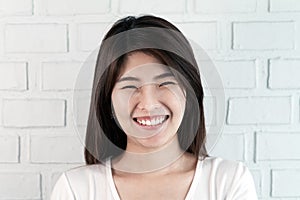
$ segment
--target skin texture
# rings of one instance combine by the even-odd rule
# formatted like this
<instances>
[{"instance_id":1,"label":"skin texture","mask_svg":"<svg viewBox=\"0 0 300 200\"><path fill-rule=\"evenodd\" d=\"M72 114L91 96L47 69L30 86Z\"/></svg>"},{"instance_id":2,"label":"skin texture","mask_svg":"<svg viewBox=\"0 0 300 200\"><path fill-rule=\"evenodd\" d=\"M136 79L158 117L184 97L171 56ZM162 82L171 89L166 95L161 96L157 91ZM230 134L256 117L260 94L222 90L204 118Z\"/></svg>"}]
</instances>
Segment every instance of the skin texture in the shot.
<instances>
[{"instance_id":1,"label":"skin texture","mask_svg":"<svg viewBox=\"0 0 300 200\"><path fill-rule=\"evenodd\" d=\"M176 135L177 130L181 122L184 113L185 103L185 98L184 94L175 78L167 67L159 63L157 59L151 56L139 52L129 55L128 59L124 66L124 70L114 88L112 94L112 101L116 117L121 127L127 135L128 141L126 151L139 153L152 151L156 150L172 140ZM134 120L135 118L141 120L166 118L164 117L169 117L164 123L159 126L139 126ZM128 78L133 78L138 80L128 80ZM165 78L161 76L165 74Z\"/></svg>"},{"instance_id":2,"label":"skin texture","mask_svg":"<svg viewBox=\"0 0 300 200\"><path fill-rule=\"evenodd\" d=\"M188 153L183 152L179 146L177 135L177 130L180 125L184 113L185 105L185 92L174 77L170 76L170 72L169 68L163 65L154 57L141 52L134 52L128 56L119 79L114 88L112 93L112 97L115 119L127 135L127 143L126 152L112 161L113 176L116 187L122 199L184 199L193 180L197 159ZM172 153L164 155L171 158L173 154L178 158L164 167L148 173L135 173L118 171L118 165L129 165L127 163L150 165L158 161L159 156L145 157L145 159L132 159L127 152L146 155L153 152L164 150L168 146ZM155 123L155 125L145 125L146 120L154 119L165 119L162 123ZM144 120L144 124L137 122L137 120L141 121Z\"/></svg>"}]
</instances>

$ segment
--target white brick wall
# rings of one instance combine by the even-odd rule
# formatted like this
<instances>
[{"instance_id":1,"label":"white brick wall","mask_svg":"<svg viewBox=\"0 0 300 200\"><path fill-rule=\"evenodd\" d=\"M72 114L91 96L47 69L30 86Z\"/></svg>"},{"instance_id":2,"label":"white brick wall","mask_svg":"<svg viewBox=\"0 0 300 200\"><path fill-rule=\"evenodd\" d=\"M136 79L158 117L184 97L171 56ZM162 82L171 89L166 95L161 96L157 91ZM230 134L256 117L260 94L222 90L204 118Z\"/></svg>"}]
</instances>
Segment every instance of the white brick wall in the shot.
<instances>
[{"instance_id":1,"label":"white brick wall","mask_svg":"<svg viewBox=\"0 0 300 200\"><path fill-rule=\"evenodd\" d=\"M88 112L89 97L88 92L90 81L82 80L76 89L80 90L77 94L76 105L73 110L73 89L79 71L90 64L85 59L97 48L106 32L115 20L128 15L152 14L168 19L180 28L187 37L202 47L214 63L222 80L225 94L225 108L222 108L212 88L205 88L205 112L209 146L217 136L215 127L223 111L226 117L220 138L214 149L209 149L212 155L245 162L252 172L259 198L265 200L299 200L300 164L300 91L300 0L294 0L153 0L85 0L0 0L0 188L0 199L24 199L45 200L49 199L51 189L61 171L83 164L83 147L79 137L72 126L76 121L81 134L85 129ZM210 86L217 90L221 89L211 81ZM214 69L207 69L207 78ZM203 65L207 61L197 58Z\"/></svg>"},{"instance_id":2,"label":"white brick wall","mask_svg":"<svg viewBox=\"0 0 300 200\"><path fill-rule=\"evenodd\" d=\"M256 138L257 142L256 152L257 154L257 160L288 160L286 159L293 160L299 160L300 158L300 147L299 149L300 134L298 133L290 133L284 132L286 133L259 133ZM289 144L285 146L284 151L282 149L278 148L282 144Z\"/></svg>"},{"instance_id":3,"label":"white brick wall","mask_svg":"<svg viewBox=\"0 0 300 200\"><path fill-rule=\"evenodd\" d=\"M298 197L300 194L300 192L298 188L300 180L300 167L299 169L279 170L272 170L272 178L273 182L272 187L272 196L275 197Z\"/></svg>"},{"instance_id":4,"label":"white brick wall","mask_svg":"<svg viewBox=\"0 0 300 200\"><path fill-rule=\"evenodd\" d=\"M0 163L15 163L19 162L19 137L15 136L0 136Z\"/></svg>"},{"instance_id":5,"label":"white brick wall","mask_svg":"<svg viewBox=\"0 0 300 200\"><path fill-rule=\"evenodd\" d=\"M188 39L193 40L191 41L195 42L203 48L207 50L211 50L216 49L218 48L218 44L217 25L215 22L207 22L205 23L190 23L178 24L178 29L179 27L186 36L187 34ZM202 30L200 31L194 31L196 30Z\"/></svg>"},{"instance_id":6,"label":"white brick wall","mask_svg":"<svg viewBox=\"0 0 300 200\"><path fill-rule=\"evenodd\" d=\"M270 60L269 71L270 72L269 77L269 87L273 89L290 89L294 88L295 89L299 89L300 87L299 75L300 73L300 60Z\"/></svg>"},{"instance_id":7,"label":"white brick wall","mask_svg":"<svg viewBox=\"0 0 300 200\"><path fill-rule=\"evenodd\" d=\"M291 101L289 97L247 97L243 98L233 98L229 100L228 116L227 120L229 124L234 124L238 125L243 124L286 124L290 123L291 119Z\"/></svg>"},{"instance_id":8,"label":"white brick wall","mask_svg":"<svg viewBox=\"0 0 300 200\"><path fill-rule=\"evenodd\" d=\"M125 1L119 0L119 11L122 13L134 14L135 13L154 13L152 12L159 13L183 13L185 9L185 1L183 0L171 1L173 0L163 0L165 1L158 0L154 0L150 1L146 0L129 0Z\"/></svg>"},{"instance_id":9,"label":"white brick wall","mask_svg":"<svg viewBox=\"0 0 300 200\"><path fill-rule=\"evenodd\" d=\"M78 31L77 46L78 50L81 51L91 51L95 50L97 46L99 46L102 39L103 39L104 35L109 28L109 24L107 23L90 23L88 24L78 24L77 31Z\"/></svg>"},{"instance_id":10,"label":"white brick wall","mask_svg":"<svg viewBox=\"0 0 300 200\"><path fill-rule=\"evenodd\" d=\"M65 52L68 50L67 41L67 26L60 24L48 24L10 24L6 25L5 30L5 51L9 53L54 53Z\"/></svg>"},{"instance_id":11,"label":"white brick wall","mask_svg":"<svg viewBox=\"0 0 300 200\"><path fill-rule=\"evenodd\" d=\"M240 50L264 50L283 49L281 50L288 49L293 49L295 46L295 26L293 22L235 22L233 25L233 49Z\"/></svg>"},{"instance_id":12,"label":"white brick wall","mask_svg":"<svg viewBox=\"0 0 300 200\"><path fill-rule=\"evenodd\" d=\"M300 6L298 0L269 0L270 2L270 11L273 12L295 12L300 11Z\"/></svg>"},{"instance_id":13,"label":"white brick wall","mask_svg":"<svg viewBox=\"0 0 300 200\"><path fill-rule=\"evenodd\" d=\"M6 127L60 127L65 125L65 101L61 100L29 99L19 100L21 99L4 99L3 102L2 112L3 126Z\"/></svg>"},{"instance_id":14,"label":"white brick wall","mask_svg":"<svg viewBox=\"0 0 300 200\"><path fill-rule=\"evenodd\" d=\"M215 147L211 153L211 154L227 159L233 160L237 160L244 161L245 159L245 153L246 147L245 142L245 138L243 134L228 134L224 133L220 138L218 142ZM226 151L224 151L224 147L226 147Z\"/></svg>"},{"instance_id":15,"label":"white brick wall","mask_svg":"<svg viewBox=\"0 0 300 200\"><path fill-rule=\"evenodd\" d=\"M49 62L47 63L42 63L41 70L41 89L44 90L72 90L75 86L76 80L80 70L82 63L78 62Z\"/></svg>"},{"instance_id":16,"label":"white brick wall","mask_svg":"<svg viewBox=\"0 0 300 200\"><path fill-rule=\"evenodd\" d=\"M30 155L30 159L32 163L83 163L83 149L80 140L74 135L71 136L32 136L30 142L31 150Z\"/></svg>"},{"instance_id":17,"label":"white brick wall","mask_svg":"<svg viewBox=\"0 0 300 200\"><path fill-rule=\"evenodd\" d=\"M22 91L27 89L27 63L25 62L18 62L12 63L7 62L7 63L0 62L0 90L17 90Z\"/></svg>"},{"instance_id":18,"label":"white brick wall","mask_svg":"<svg viewBox=\"0 0 300 200\"><path fill-rule=\"evenodd\" d=\"M41 187L40 189L41 179L40 174L36 173L16 172L17 173L7 172L4 171L0 173L0 199L40 199L41 195Z\"/></svg>"},{"instance_id":19,"label":"white brick wall","mask_svg":"<svg viewBox=\"0 0 300 200\"><path fill-rule=\"evenodd\" d=\"M45 0L45 6L46 14L49 15L79 15L96 14L100 14L108 12L110 8L110 1L108 0L103 0L99 1L95 0L87 0L83 1L79 0L75 0L71 1L67 0Z\"/></svg>"},{"instance_id":20,"label":"white brick wall","mask_svg":"<svg viewBox=\"0 0 300 200\"><path fill-rule=\"evenodd\" d=\"M32 0L0 0L0 16L3 15L24 15L24 16L28 15L32 15L33 10L32 9Z\"/></svg>"},{"instance_id":21,"label":"white brick wall","mask_svg":"<svg viewBox=\"0 0 300 200\"><path fill-rule=\"evenodd\" d=\"M255 11L256 9L256 1L258 0L249 0L245 1L235 0L198 0L196 1L195 2L196 6L195 7L196 11L200 13L209 13L213 14L218 13L250 13Z\"/></svg>"},{"instance_id":22,"label":"white brick wall","mask_svg":"<svg viewBox=\"0 0 300 200\"><path fill-rule=\"evenodd\" d=\"M255 60L229 60L225 61L217 60L218 61L213 61L214 66L217 68L218 72L223 83L223 87L227 89L251 89L255 88L257 84L256 69L256 65ZM201 70L201 64L204 65L208 65L209 63L205 61L201 61L200 68ZM214 87L217 87L216 83ZM211 77L207 77L208 79Z\"/></svg>"}]
</instances>

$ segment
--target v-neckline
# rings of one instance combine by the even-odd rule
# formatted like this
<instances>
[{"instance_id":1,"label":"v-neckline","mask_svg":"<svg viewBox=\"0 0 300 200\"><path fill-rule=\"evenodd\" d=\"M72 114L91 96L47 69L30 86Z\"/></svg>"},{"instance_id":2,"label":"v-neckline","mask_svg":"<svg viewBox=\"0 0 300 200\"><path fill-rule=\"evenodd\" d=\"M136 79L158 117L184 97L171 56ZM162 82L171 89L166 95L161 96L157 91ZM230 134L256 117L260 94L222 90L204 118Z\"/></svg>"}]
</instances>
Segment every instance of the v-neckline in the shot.
<instances>
[{"instance_id":1,"label":"v-neckline","mask_svg":"<svg viewBox=\"0 0 300 200\"><path fill-rule=\"evenodd\" d=\"M191 200L194 194L198 184L199 184L201 171L203 162L203 160L202 158L198 158L194 175L192 182L190 186L187 194L184 200ZM114 200L121 200L120 196L119 195L114 181L113 178L111 166L111 159L108 159L106 162L105 167L106 165L106 177L108 181L109 186L113 196Z\"/></svg>"}]
</instances>

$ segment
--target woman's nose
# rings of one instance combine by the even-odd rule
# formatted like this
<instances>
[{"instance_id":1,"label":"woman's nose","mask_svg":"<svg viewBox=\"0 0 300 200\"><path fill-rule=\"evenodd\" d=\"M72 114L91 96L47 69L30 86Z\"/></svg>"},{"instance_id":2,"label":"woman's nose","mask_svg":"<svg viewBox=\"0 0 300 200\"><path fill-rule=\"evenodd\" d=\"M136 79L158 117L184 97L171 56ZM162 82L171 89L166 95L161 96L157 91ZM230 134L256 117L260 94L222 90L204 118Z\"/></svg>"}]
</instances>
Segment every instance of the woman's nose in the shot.
<instances>
[{"instance_id":1,"label":"woman's nose","mask_svg":"<svg viewBox=\"0 0 300 200\"><path fill-rule=\"evenodd\" d=\"M138 96L138 103L137 107L142 110L145 110L150 111L157 107L158 103L158 96L157 85L155 84L150 84L140 87L139 90L140 90Z\"/></svg>"}]
</instances>

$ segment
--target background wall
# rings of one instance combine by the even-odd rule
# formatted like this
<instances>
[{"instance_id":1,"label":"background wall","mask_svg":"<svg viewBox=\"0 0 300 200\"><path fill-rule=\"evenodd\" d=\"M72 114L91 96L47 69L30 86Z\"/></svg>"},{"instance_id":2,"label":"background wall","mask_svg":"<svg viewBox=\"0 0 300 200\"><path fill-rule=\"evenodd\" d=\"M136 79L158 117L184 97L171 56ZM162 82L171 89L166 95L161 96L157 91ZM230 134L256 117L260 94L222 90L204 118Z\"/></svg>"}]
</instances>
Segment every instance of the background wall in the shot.
<instances>
[{"instance_id":1,"label":"background wall","mask_svg":"<svg viewBox=\"0 0 300 200\"><path fill-rule=\"evenodd\" d=\"M260 199L300 200L300 194L300 111L300 0L197 0L81 0L0 0L0 184L0 199L49 199L52 187L61 171L83 164L83 155L82 146L74 130L72 100L74 84L82 63L99 43L104 33L115 20L127 15L149 13L164 17L177 25L185 34L203 47L214 61L224 82L226 98L226 118L222 136L212 154L245 162L253 174ZM76 108L75 112L84 127L87 111ZM206 99L206 105L214 105L212 97ZM212 115L207 110L206 115Z\"/></svg>"}]
</instances>

